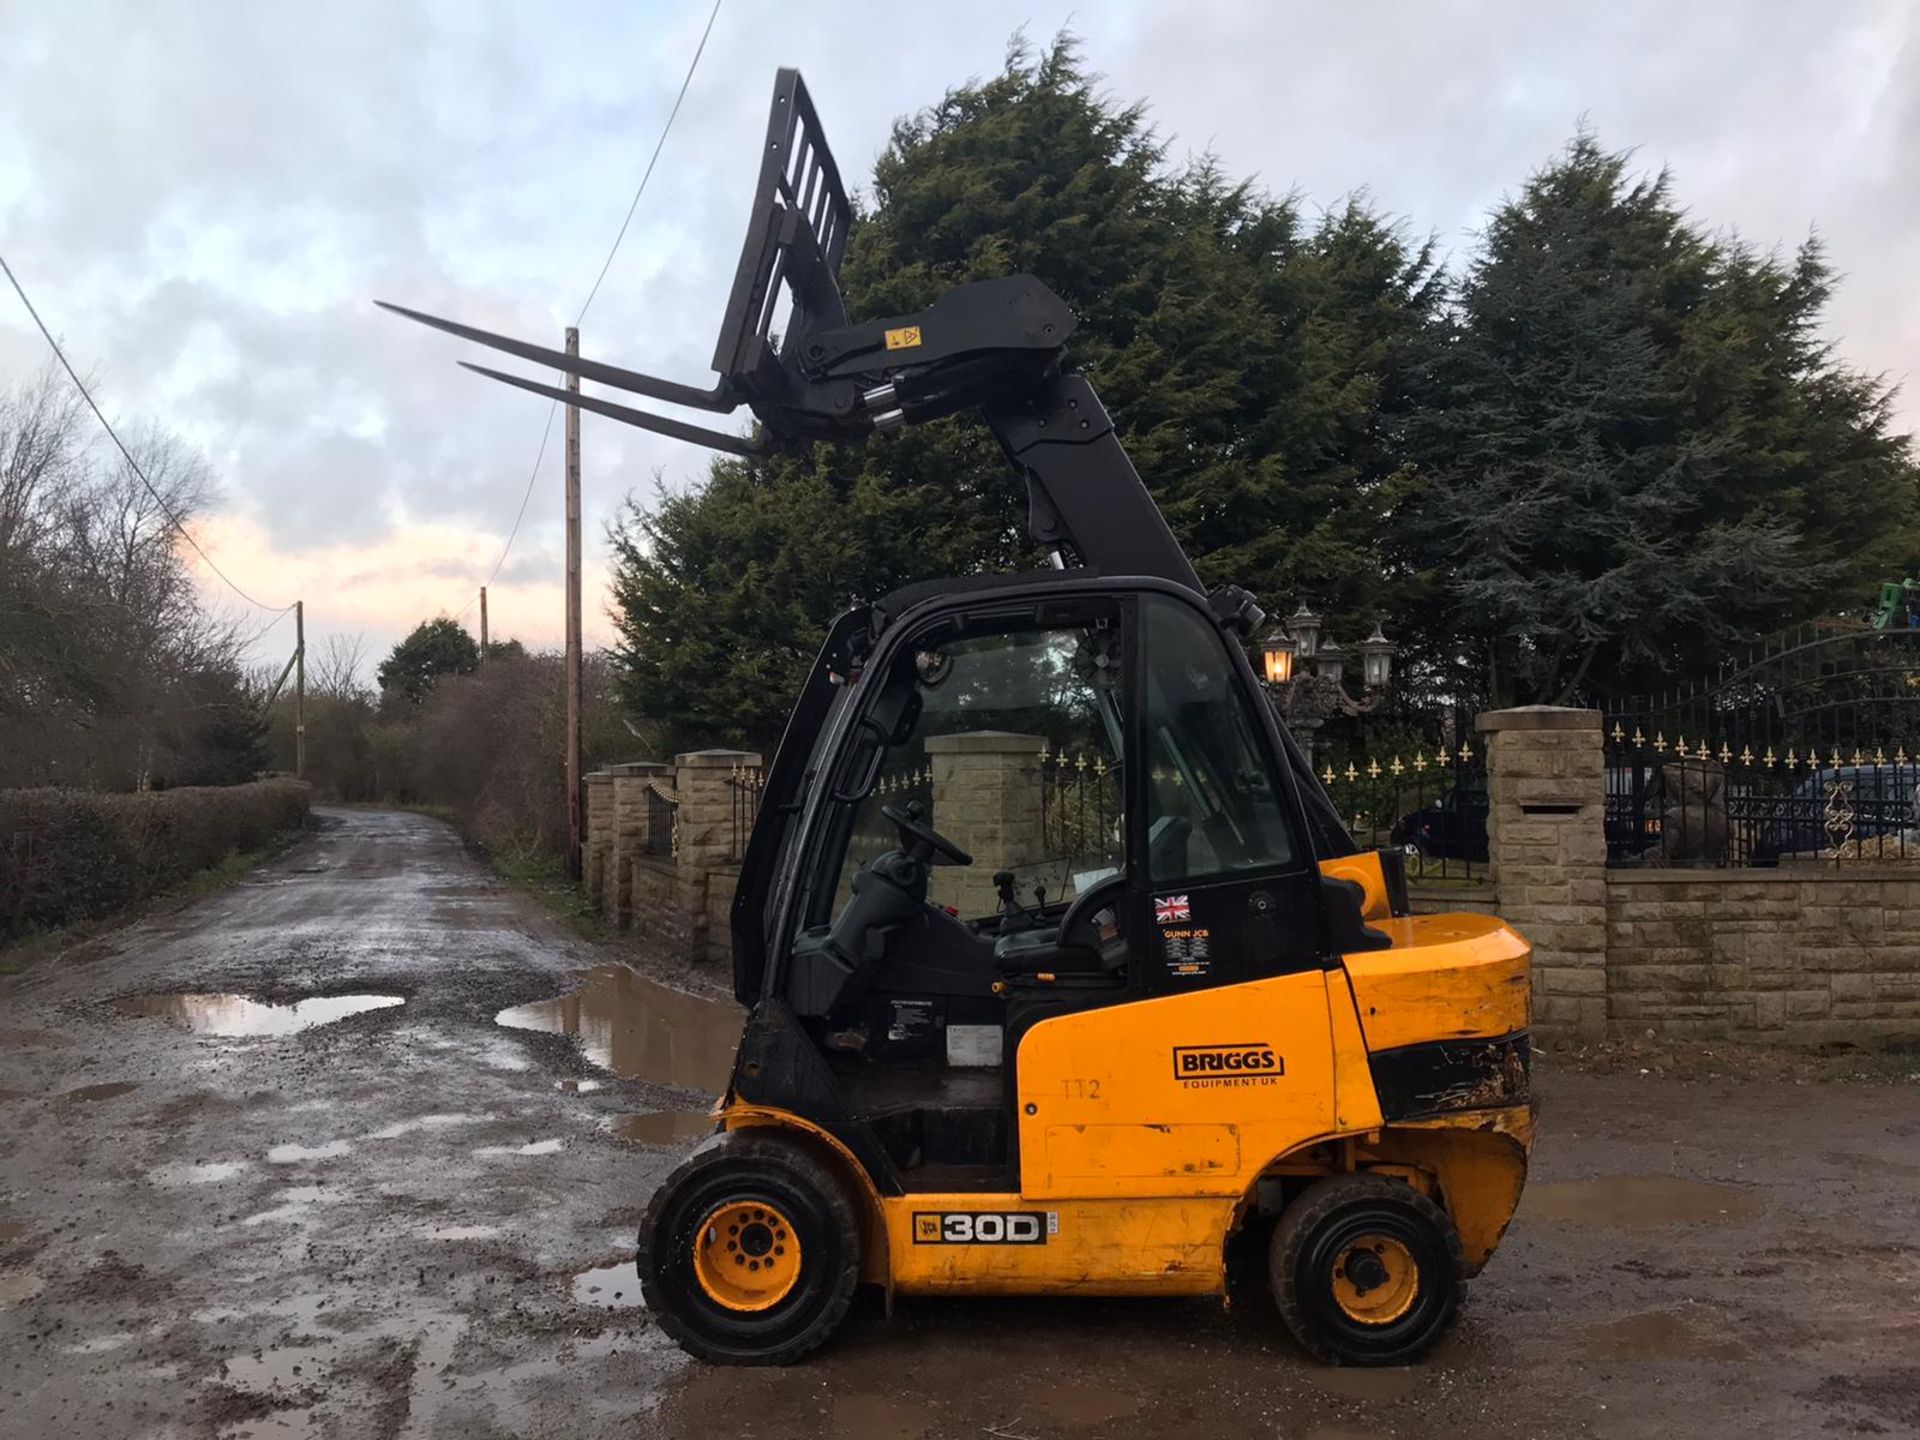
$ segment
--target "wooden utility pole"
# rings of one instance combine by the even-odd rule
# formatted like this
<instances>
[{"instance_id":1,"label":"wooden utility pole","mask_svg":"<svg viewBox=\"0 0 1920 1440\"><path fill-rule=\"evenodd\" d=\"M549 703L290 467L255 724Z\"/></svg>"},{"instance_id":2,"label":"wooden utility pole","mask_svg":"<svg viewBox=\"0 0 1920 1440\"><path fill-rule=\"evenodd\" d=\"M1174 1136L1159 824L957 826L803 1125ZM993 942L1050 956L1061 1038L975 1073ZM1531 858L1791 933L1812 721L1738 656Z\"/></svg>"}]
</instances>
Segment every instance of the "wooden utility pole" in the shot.
<instances>
[{"instance_id":1,"label":"wooden utility pole","mask_svg":"<svg viewBox=\"0 0 1920 1440\"><path fill-rule=\"evenodd\" d=\"M487 657L489 641L487 597L487 587L483 585L479 591L480 657L480 663L484 664Z\"/></svg>"},{"instance_id":2,"label":"wooden utility pole","mask_svg":"<svg viewBox=\"0 0 1920 1440\"><path fill-rule=\"evenodd\" d=\"M570 876L581 877L583 815L581 765L582 656L580 460L580 409L569 403L566 417L565 466L566 572L566 647L565 670L566 699L565 776L568 810L567 863ZM565 333L565 353L571 358L579 355L579 328L569 326ZM578 396L580 385L578 374L568 373L565 386L570 395Z\"/></svg>"},{"instance_id":3,"label":"wooden utility pole","mask_svg":"<svg viewBox=\"0 0 1920 1440\"><path fill-rule=\"evenodd\" d=\"M296 626L295 679L296 742L295 769L297 778L303 777L306 745L304 714L304 603L298 599L295 603Z\"/></svg>"}]
</instances>

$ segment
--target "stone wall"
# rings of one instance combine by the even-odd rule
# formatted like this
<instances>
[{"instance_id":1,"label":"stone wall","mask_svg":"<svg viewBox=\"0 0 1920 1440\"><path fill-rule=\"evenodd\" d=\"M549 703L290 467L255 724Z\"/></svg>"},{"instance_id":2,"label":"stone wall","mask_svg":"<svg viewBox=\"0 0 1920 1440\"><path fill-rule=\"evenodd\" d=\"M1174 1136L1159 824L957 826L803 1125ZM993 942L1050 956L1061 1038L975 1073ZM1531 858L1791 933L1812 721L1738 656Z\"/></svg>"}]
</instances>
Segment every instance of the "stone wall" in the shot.
<instances>
[{"instance_id":1,"label":"stone wall","mask_svg":"<svg viewBox=\"0 0 1920 1440\"><path fill-rule=\"evenodd\" d=\"M1605 751L1597 712L1530 706L1479 717L1488 756L1490 885L1414 887L1416 912L1471 910L1501 914L1534 945L1534 1025L1544 1035L1595 1038L1611 1032L1809 1044L1920 1041L1920 865L1709 870L1605 868ZM611 919L655 944L723 965L731 954L727 915L738 876L733 815L736 773L761 761L746 751L700 751L678 756L674 765L625 764L589 778L585 882ZM932 822L956 843L985 857L1038 858L1041 849L1040 736L978 732L931 739ZM993 909L990 867L935 869L934 898L978 914ZM669 784L678 802L678 855L643 855L648 786Z\"/></svg>"},{"instance_id":2,"label":"stone wall","mask_svg":"<svg viewBox=\"0 0 1920 1440\"><path fill-rule=\"evenodd\" d=\"M1047 747L1043 736L996 731L979 731L928 737L926 748L932 773L930 823L945 837L983 862L968 867L938 866L932 871L929 898L969 916L993 914L998 903L991 876L1000 865L1010 868L1035 862L1043 858L1041 754Z\"/></svg>"},{"instance_id":3,"label":"stone wall","mask_svg":"<svg viewBox=\"0 0 1920 1440\"><path fill-rule=\"evenodd\" d=\"M1534 1026L1548 1035L1656 1034L1689 1039L1745 1039L1807 1045L1920 1040L1920 866L1820 865L1766 869L1610 868L1605 867L1605 759L1599 712L1530 707L1482 715L1479 728L1488 738L1491 872L1498 912L1534 945Z\"/></svg>"},{"instance_id":4,"label":"stone wall","mask_svg":"<svg viewBox=\"0 0 1920 1440\"><path fill-rule=\"evenodd\" d=\"M1847 868L1615 871L1608 878L1608 1010L1615 1029L1686 1037L1779 1040L1802 1044L1920 1039L1920 872L1910 867L1851 866Z\"/></svg>"},{"instance_id":5,"label":"stone wall","mask_svg":"<svg viewBox=\"0 0 1920 1440\"><path fill-rule=\"evenodd\" d=\"M629 891L631 902L629 925L632 935L665 952L677 956L687 954L694 930L682 906L681 872L670 857L635 855L627 859Z\"/></svg>"},{"instance_id":6,"label":"stone wall","mask_svg":"<svg viewBox=\"0 0 1920 1440\"><path fill-rule=\"evenodd\" d=\"M1477 725L1487 744L1490 873L1501 915L1532 943L1534 1016L1536 1024L1594 1038L1607 1032L1607 896L1604 829L1604 751L1598 711L1532 706L1484 714Z\"/></svg>"}]
</instances>

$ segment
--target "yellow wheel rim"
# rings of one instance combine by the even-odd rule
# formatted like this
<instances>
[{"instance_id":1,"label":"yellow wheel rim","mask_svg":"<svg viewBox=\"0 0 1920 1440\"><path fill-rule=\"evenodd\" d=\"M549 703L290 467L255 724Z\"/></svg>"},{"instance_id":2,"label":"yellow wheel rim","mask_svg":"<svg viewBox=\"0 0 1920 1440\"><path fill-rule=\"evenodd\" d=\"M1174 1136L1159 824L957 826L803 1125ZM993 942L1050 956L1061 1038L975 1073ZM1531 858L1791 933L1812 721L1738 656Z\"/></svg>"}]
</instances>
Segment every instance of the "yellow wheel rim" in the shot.
<instances>
[{"instance_id":1,"label":"yellow wheel rim","mask_svg":"<svg viewBox=\"0 0 1920 1440\"><path fill-rule=\"evenodd\" d=\"M1349 1319L1365 1324L1384 1325L1399 1319L1411 1308L1419 1292L1419 1270L1412 1254L1404 1244L1389 1236L1370 1232L1357 1238L1340 1256L1333 1274L1332 1289L1335 1302Z\"/></svg>"},{"instance_id":2,"label":"yellow wheel rim","mask_svg":"<svg viewBox=\"0 0 1920 1440\"><path fill-rule=\"evenodd\" d=\"M735 1312L760 1312L774 1307L791 1292L800 1275L801 1248L791 1224L778 1209L759 1201L730 1201L709 1213L693 1240L695 1277L705 1294L716 1303Z\"/></svg>"}]
</instances>

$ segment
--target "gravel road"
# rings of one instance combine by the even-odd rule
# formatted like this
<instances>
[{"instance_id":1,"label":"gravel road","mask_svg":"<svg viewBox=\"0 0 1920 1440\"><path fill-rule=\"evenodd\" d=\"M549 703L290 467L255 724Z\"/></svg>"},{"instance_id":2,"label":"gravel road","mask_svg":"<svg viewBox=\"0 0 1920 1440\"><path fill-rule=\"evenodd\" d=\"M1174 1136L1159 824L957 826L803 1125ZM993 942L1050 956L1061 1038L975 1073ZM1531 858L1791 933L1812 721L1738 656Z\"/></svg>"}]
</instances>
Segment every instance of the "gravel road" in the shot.
<instances>
[{"instance_id":1,"label":"gravel road","mask_svg":"<svg viewBox=\"0 0 1920 1440\"><path fill-rule=\"evenodd\" d=\"M1590 1073L1546 1059L1535 1175L1505 1247L1471 1291L1463 1324L1428 1365L1389 1373L1320 1369L1293 1349L1267 1305L1074 1301L865 1303L840 1339L811 1363L775 1372L692 1365L651 1326L624 1261L649 1192L685 1149L726 1066L739 1015L708 976L629 970L493 877L441 823L409 813L323 810L317 832L231 889L40 961L0 986L0 1435L27 1437L750 1436L890 1440L1153 1437L1367 1440L1371 1437L1920 1435L1920 1086L1895 1072L1875 1083Z\"/></svg>"}]
</instances>

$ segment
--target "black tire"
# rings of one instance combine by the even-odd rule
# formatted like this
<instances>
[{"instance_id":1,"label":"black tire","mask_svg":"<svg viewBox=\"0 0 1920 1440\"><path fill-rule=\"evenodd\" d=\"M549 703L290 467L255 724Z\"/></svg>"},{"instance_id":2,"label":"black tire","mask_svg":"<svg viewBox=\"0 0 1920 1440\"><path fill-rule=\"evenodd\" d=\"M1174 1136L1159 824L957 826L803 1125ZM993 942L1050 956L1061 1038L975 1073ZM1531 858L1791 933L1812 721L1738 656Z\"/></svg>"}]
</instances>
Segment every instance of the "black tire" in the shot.
<instances>
[{"instance_id":1,"label":"black tire","mask_svg":"<svg viewBox=\"0 0 1920 1440\"><path fill-rule=\"evenodd\" d=\"M853 1201L836 1175L801 1144L776 1134L733 1131L704 1146L673 1172L651 1199L639 1236L636 1260L643 1298L665 1331L689 1354L709 1362L742 1365L791 1364L826 1342L844 1317L857 1284L860 1264L860 1231ZM789 1227L799 1255L791 1288L764 1309L745 1311L723 1305L703 1278L696 1247L716 1243L708 1220L727 1205L757 1205Z\"/></svg>"},{"instance_id":2,"label":"black tire","mask_svg":"<svg viewBox=\"0 0 1920 1440\"><path fill-rule=\"evenodd\" d=\"M1269 1255L1269 1279L1283 1319L1302 1346L1323 1362L1360 1366L1402 1366L1420 1358L1446 1333L1457 1316L1464 1282L1461 1242L1453 1222L1439 1206L1401 1180L1357 1173L1318 1181L1284 1211L1274 1232ZM1355 1260L1365 1261L1365 1270L1348 1275Z\"/></svg>"}]
</instances>

